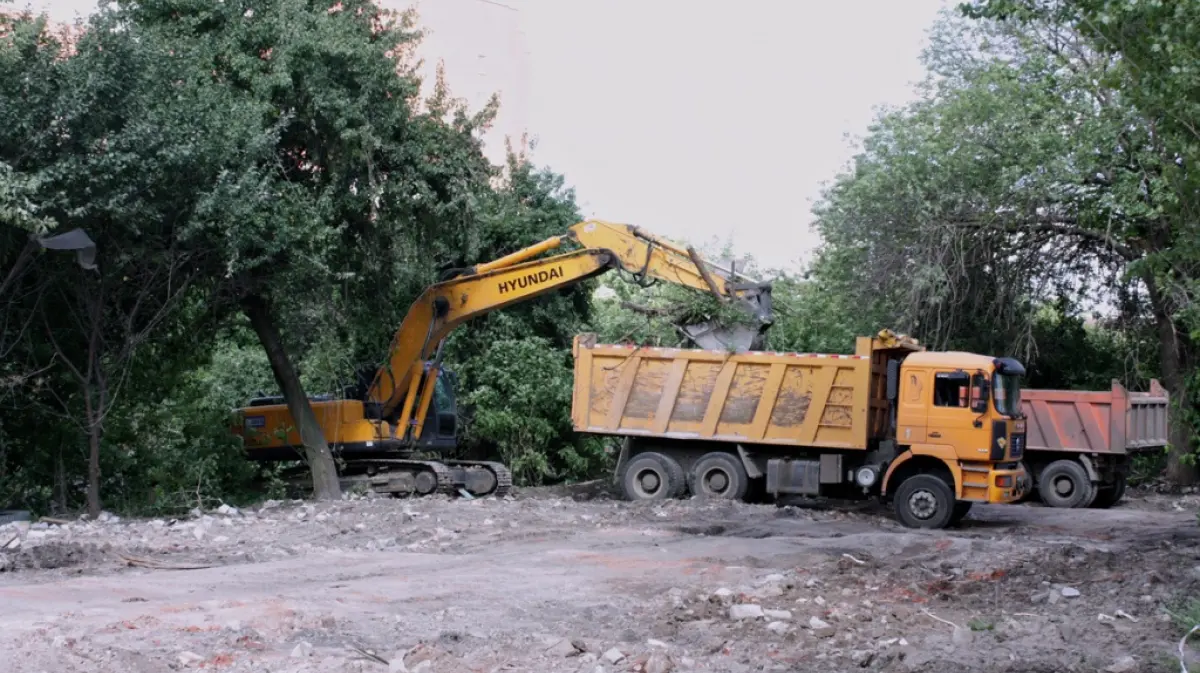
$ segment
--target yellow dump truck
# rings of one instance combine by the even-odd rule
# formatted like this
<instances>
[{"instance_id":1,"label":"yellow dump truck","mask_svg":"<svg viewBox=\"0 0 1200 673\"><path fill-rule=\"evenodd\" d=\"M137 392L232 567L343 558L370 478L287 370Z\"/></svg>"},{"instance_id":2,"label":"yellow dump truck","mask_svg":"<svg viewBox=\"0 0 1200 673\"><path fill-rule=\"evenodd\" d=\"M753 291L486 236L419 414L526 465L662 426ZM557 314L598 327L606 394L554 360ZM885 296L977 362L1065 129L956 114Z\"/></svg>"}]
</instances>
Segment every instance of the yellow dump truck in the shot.
<instances>
[{"instance_id":1,"label":"yellow dump truck","mask_svg":"<svg viewBox=\"0 0 1200 673\"><path fill-rule=\"evenodd\" d=\"M615 472L626 498L634 500L675 498L686 494L743 500L755 490L779 501L814 496L841 498L880 497L893 504L899 522L913 528L941 528L959 522L974 503L1011 503L1023 497L1031 485L1021 461L1026 435L1020 400L1022 364L1012 359L957 352L929 352L914 340L885 330L875 337L858 337L855 355L725 351L597 344L595 334L577 335L574 344L573 424L578 432L624 437Z\"/></svg>"}]
</instances>

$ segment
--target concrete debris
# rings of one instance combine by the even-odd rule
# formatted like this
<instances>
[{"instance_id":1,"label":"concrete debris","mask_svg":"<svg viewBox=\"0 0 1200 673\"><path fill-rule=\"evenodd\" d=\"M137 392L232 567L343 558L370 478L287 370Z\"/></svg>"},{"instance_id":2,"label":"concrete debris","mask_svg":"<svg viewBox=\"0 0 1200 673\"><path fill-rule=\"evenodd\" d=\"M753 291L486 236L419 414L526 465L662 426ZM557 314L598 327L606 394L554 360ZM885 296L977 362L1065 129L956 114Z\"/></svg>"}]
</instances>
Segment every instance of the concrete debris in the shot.
<instances>
[{"instance_id":1,"label":"concrete debris","mask_svg":"<svg viewBox=\"0 0 1200 673\"><path fill-rule=\"evenodd\" d=\"M647 640L647 645L654 647L665 649L669 649L669 644L663 641L656 639L651 638Z\"/></svg>"},{"instance_id":2,"label":"concrete debris","mask_svg":"<svg viewBox=\"0 0 1200 673\"><path fill-rule=\"evenodd\" d=\"M810 618L808 624L809 628L814 630L831 628L830 624L821 619L814 616Z\"/></svg>"},{"instance_id":3,"label":"concrete debris","mask_svg":"<svg viewBox=\"0 0 1200 673\"><path fill-rule=\"evenodd\" d=\"M559 657L563 657L576 656L587 648L579 648L569 639L563 638L555 642L551 647L547 649L547 653L552 656Z\"/></svg>"},{"instance_id":4,"label":"concrete debris","mask_svg":"<svg viewBox=\"0 0 1200 673\"><path fill-rule=\"evenodd\" d=\"M793 619L792 612L788 610L764 609L763 611L765 618L772 620L785 621L789 621Z\"/></svg>"},{"instance_id":5,"label":"concrete debris","mask_svg":"<svg viewBox=\"0 0 1200 673\"><path fill-rule=\"evenodd\" d=\"M292 649L290 657L295 658L305 658L311 656L313 651L313 646L306 641L301 641Z\"/></svg>"},{"instance_id":6,"label":"concrete debris","mask_svg":"<svg viewBox=\"0 0 1200 673\"><path fill-rule=\"evenodd\" d=\"M1071 598L1081 596L1080 591L1072 587L1062 587L1061 592L1063 597Z\"/></svg>"},{"instance_id":7,"label":"concrete debris","mask_svg":"<svg viewBox=\"0 0 1200 673\"><path fill-rule=\"evenodd\" d=\"M675 669L674 663L668 654L656 651L651 654L643 665L642 669L644 673L669 673Z\"/></svg>"},{"instance_id":8,"label":"concrete debris","mask_svg":"<svg viewBox=\"0 0 1200 673\"><path fill-rule=\"evenodd\" d=\"M192 666L201 662L205 661L205 657L190 651L183 651L177 657L177 659L182 666Z\"/></svg>"},{"instance_id":9,"label":"concrete debris","mask_svg":"<svg viewBox=\"0 0 1200 673\"><path fill-rule=\"evenodd\" d=\"M611 648L604 652L602 656L603 660L611 664L615 664L625 659L625 655L618 648Z\"/></svg>"},{"instance_id":10,"label":"concrete debris","mask_svg":"<svg viewBox=\"0 0 1200 673\"><path fill-rule=\"evenodd\" d=\"M870 666L876 655L873 651L860 649L850 651L850 658L852 662L862 669Z\"/></svg>"},{"instance_id":11,"label":"concrete debris","mask_svg":"<svg viewBox=\"0 0 1200 673\"><path fill-rule=\"evenodd\" d=\"M754 604L735 604L730 606L729 611L729 618L736 621L752 619L764 618L764 609L760 605Z\"/></svg>"},{"instance_id":12,"label":"concrete debris","mask_svg":"<svg viewBox=\"0 0 1200 673\"><path fill-rule=\"evenodd\" d=\"M1126 655L1104 669L1108 673L1129 673L1137 668L1137 663L1133 656Z\"/></svg>"},{"instance_id":13,"label":"concrete debris","mask_svg":"<svg viewBox=\"0 0 1200 673\"><path fill-rule=\"evenodd\" d=\"M766 628L772 632L781 635L788 632L790 629L789 623L782 621L773 621L767 624Z\"/></svg>"}]
</instances>

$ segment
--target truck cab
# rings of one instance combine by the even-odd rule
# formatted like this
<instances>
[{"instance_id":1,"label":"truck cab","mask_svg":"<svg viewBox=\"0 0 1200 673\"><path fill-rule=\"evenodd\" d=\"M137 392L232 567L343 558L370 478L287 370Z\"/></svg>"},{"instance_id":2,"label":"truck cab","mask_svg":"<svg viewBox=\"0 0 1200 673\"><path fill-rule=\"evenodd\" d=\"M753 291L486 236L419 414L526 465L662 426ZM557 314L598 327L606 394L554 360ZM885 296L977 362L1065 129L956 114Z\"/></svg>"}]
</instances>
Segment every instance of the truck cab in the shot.
<instances>
[{"instance_id":1,"label":"truck cab","mask_svg":"<svg viewBox=\"0 0 1200 673\"><path fill-rule=\"evenodd\" d=\"M954 483L956 500L963 502L1009 502L1029 489L1029 479L1021 464L1026 441L1026 423L1020 401L1021 379L1026 371L1019 362L1010 358L992 358L972 353L920 351L890 362L888 370L889 398L893 401L896 456L890 463L882 485L885 494L916 466L922 464L928 469L932 459L946 466Z\"/></svg>"}]
</instances>

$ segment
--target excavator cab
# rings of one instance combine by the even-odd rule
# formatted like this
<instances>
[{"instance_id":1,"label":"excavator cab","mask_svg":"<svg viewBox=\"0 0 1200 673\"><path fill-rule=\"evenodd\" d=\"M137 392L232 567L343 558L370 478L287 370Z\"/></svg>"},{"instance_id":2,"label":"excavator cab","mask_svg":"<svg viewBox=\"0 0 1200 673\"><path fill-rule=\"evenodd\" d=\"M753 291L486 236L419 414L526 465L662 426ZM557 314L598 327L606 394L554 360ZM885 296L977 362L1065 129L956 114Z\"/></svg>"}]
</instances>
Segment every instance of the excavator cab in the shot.
<instances>
[{"instance_id":1,"label":"excavator cab","mask_svg":"<svg viewBox=\"0 0 1200 673\"><path fill-rule=\"evenodd\" d=\"M423 426L421 434L416 441L418 450L440 452L452 450L456 445L456 435L458 424L458 416L456 392L458 377L453 370L441 369L436 381L428 419Z\"/></svg>"}]
</instances>

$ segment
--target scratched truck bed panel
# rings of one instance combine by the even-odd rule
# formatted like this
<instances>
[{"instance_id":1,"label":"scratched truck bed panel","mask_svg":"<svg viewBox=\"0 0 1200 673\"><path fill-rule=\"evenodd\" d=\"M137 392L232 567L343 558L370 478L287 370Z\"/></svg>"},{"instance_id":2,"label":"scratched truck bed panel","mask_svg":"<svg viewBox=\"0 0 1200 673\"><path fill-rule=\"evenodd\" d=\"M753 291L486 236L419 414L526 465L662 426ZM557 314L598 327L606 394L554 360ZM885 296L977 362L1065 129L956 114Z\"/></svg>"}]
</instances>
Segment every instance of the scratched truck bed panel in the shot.
<instances>
[{"instance_id":1,"label":"scratched truck bed panel","mask_svg":"<svg viewBox=\"0 0 1200 673\"><path fill-rule=\"evenodd\" d=\"M736 354L718 351L600 345L585 336L576 340L573 414L576 430L584 432L718 440L829 448L865 449L867 445L871 382L871 358L864 356L755 352Z\"/></svg>"},{"instance_id":2,"label":"scratched truck bed panel","mask_svg":"<svg viewBox=\"0 0 1200 673\"><path fill-rule=\"evenodd\" d=\"M1122 453L1160 448L1167 445L1169 397L1156 379L1151 384L1149 392L1131 392L1115 381L1110 391L1083 391L1022 389L1022 408L1027 418L1027 450L1111 453Z\"/></svg>"}]
</instances>

